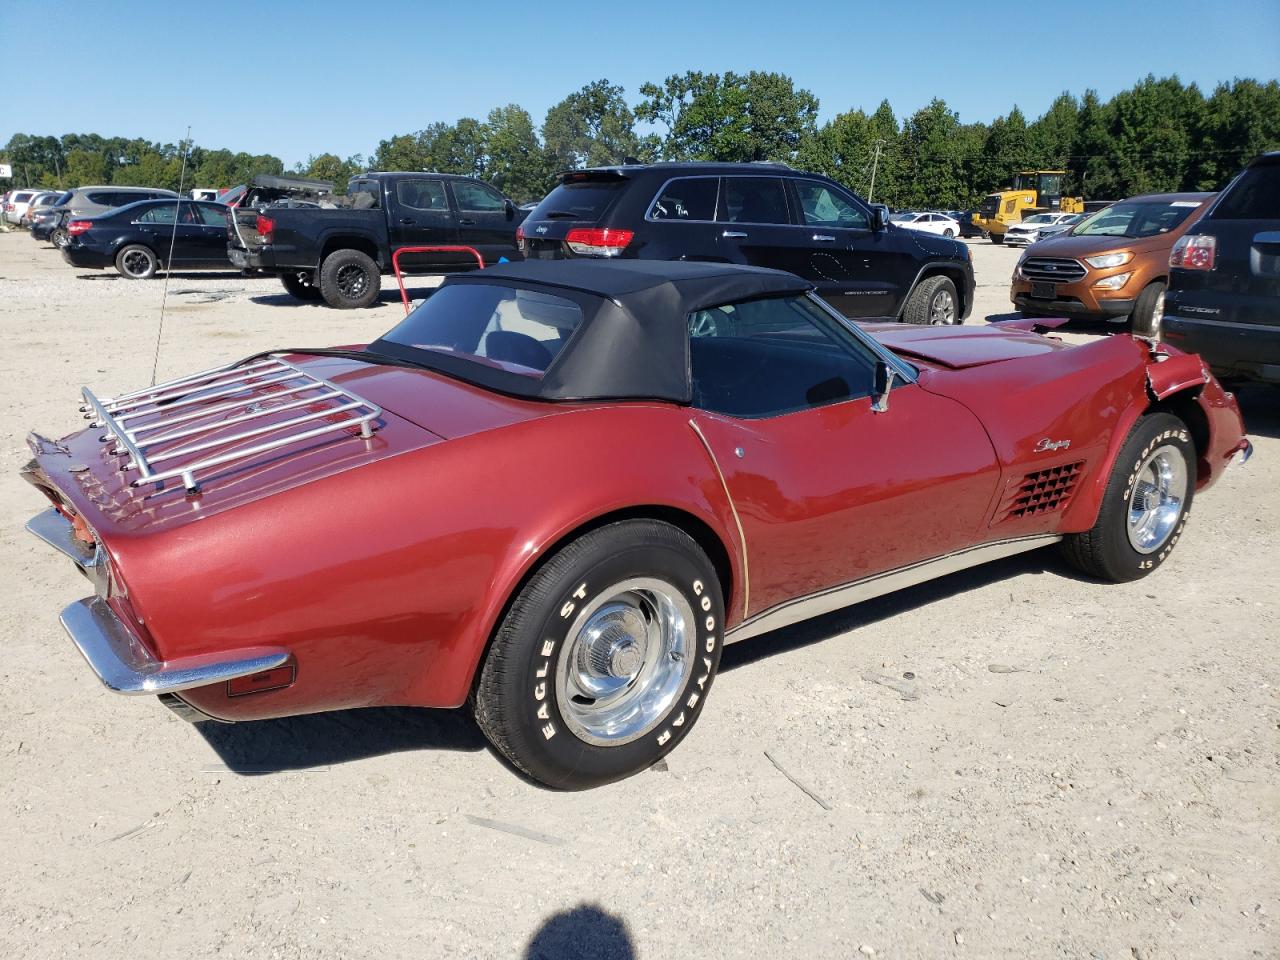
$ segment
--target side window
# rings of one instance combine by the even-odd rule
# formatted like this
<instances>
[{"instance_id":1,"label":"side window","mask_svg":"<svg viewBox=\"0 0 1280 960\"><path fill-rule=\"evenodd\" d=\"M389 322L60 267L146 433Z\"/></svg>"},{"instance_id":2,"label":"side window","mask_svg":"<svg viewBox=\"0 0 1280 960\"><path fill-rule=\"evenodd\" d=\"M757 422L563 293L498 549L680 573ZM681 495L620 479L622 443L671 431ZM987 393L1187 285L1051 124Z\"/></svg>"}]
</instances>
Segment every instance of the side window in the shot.
<instances>
[{"instance_id":1,"label":"side window","mask_svg":"<svg viewBox=\"0 0 1280 960\"><path fill-rule=\"evenodd\" d=\"M647 217L652 220L714 221L720 179L715 177L676 178L665 185L649 209Z\"/></svg>"},{"instance_id":2,"label":"side window","mask_svg":"<svg viewBox=\"0 0 1280 960\"><path fill-rule=\"evenodd\" d=\"M769 417L872 395L875 355L858 338L805 296L748 301L695 312L688 317L694 405L709 411L744 418Z\"/></svg>"},{"instance_id":3,"label":"side window","mask_svg":"<svg viewBox=\"0 0 1280 960\"><path fill-rule=\"evenodd\" d=\"M102 191L87 194L87 198L91 203L103 206L113 206L117 205L115 201L116 194L114 192Z\"/></svg>"},{"instance_id":4,"label":"side window","mask_svg":"<svg viewBox=\"0 0 1280 960\"><path fill-rule=\"evenodd\" d=\"M448 212L448 205L442 181L431 179L405 179L396 182L396 197L400 205L414 209Z\"/></svg>"},{"instance_id":5,"label":"side window","mask_svg":"<svg viewBox=\"0 0 1280 960\"><path fill-rule=\"evenodd\" d=\"M780 178L756 177L724 177L722 183L717 220L730 223L789 224L790 220L783 183Z\"/></svg>"},{"instance_id":6,"label":"side window","mask_svg":"<svg viewBox=\"0 0 1280 960\"><path fill-rule=\"evenodd\" d=\"M1229 188L1218 204L1212 215L1212 219L1220 220L1266 219L1273 220L1280 219L1280 163L1263 163L1248 168Z\"/></svg>"},{"instance_id":7,"label":"side window","mask_svg":"<svg viewBox=\"0 0 1280 960\"><path fill-rule=\"evenodd\" d=\"M456 201L460 210L470 212L500 212L505 210L505 197L497 191L483 184L462 180L456 180L452 183Z\"/></svg>"},{"instance_id":8,"label":"side window","mask_svg":"<svg viewBox=\"0 0 1280 960\"><path fill-rule=\"evenodd\" d=\"M794 182L803 216L806 224L833 227L866 229L869 225L867 216L845 198L827 186L816 181L798 180Z\"/></svg>"},{"instance_id":9,"label":"side window","mask_svg":"<svg viewBox=\"0 0 1280 960\"><path fill-rule=\"evenodd\" d=\"M136 218L135 222L161 224L173 224L175 220L175 204L160 204L152 207Z\"/></svg>"},{"instance_id":10,"label":"side window","mask_svg":"<svg viewBox=\"0 0 1280 960\"><path fill-rule=\"evenodd\" d=\"M379 209L381 194L378 181L366 181L353 182L349 188L352 209ZM419 183L427 181L409 181L407 182Z\"/></svg>"},{"instance_id":11,"label":"side window","mask_svg":"<svg viewBox=\"0 0 1280 960\"><path fill-rule=\"evenodd\" d=\"M215 226L222 227L226 226L226 220L224 208L216 206L201 205L197 208L204 224L210 226Z\"/></svg>"}]
</instances>

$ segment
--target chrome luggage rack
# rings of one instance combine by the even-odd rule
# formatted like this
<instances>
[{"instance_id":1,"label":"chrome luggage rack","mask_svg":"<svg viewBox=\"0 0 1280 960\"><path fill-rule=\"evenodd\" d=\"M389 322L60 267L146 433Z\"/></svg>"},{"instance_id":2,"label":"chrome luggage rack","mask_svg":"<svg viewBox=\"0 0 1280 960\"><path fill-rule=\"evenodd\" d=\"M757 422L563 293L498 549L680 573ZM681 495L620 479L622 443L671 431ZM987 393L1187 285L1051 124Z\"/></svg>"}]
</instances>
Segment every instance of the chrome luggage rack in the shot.
<instances>
[{"instance_id":1,"label":"chrome luggage rack","mask_svg":"<svg viewBox=\"0 0 1280 960\"><path fill-rule=\"evenodd\" d=\"M109 399L100 399L84 387L81 411L94 428L106 428L104 439L116 441L111 453L130 457L124 468L140 474L129 482L134 487L179 478L189 494L199 494L198 472L265 453L314 437L358 427L361 438L370 439L383 409L347 390L307 371L275 354L211 369ZM305 410L300 415L281 420L253 423L289 410ZM245 428L228 432L227 428L241 425Z\"/></svg>"}]
</instances>

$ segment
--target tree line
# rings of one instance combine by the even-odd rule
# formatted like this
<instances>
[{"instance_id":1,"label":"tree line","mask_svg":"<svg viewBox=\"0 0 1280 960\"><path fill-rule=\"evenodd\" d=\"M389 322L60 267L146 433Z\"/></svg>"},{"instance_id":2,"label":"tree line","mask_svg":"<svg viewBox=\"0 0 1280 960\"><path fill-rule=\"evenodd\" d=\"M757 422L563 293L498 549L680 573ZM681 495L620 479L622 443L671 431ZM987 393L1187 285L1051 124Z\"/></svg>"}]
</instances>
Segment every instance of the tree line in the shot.
<instances>
[{"instance_id":1,"label":"tree line","mask_svg":"<svg viewBox=\"0 0 1280 960\"><path fill-rule=\"evenodd\" d=\"M350 176L365 170L431 170L482 177L519 201L541 198L562 170L634 160L780 161L829 175L865 197L897 207L969 208L1022 169L1066 169L1068 193L1092 199L1114 199L1145 192L1219 189L1257 153L1280 148L1280 82L1242 79L1220 84L1207 96L1196 85L1150 75L1104 102L1092 89L1079 97L1064 91L1039 118L1029 120L1016 105L990 123L966 123L939 97L907 117L897 117L886 99L871 114L855 108L818 124L819 99L781 73L714 74L691 71L639 87L639 101L629 102L625 89L602 79L573 92L549 109L540 125L518 104L495 107L483 120L467 117L382 139L369 156L314 155L288 172L334 181L340 192ZM116 183L177 188L187 150L186 187L232 186L260 173L285 173L279 157L76 133L57 137L16 134L0 152L0 162L13 165L14 179L0 184L66 188L89 183Z\"/></svg>"}]
</instances>

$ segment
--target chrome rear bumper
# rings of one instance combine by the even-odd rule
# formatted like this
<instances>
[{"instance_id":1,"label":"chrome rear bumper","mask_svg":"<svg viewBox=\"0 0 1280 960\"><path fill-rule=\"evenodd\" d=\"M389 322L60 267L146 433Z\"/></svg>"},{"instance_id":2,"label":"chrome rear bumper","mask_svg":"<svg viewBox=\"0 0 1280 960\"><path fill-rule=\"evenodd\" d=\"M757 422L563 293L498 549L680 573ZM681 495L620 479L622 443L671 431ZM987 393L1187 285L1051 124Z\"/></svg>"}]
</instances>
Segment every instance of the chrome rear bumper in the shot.
<instances>
[{"instance_id":1,"label":"chrome rear bumper","mask_svg":"<svg viewBox=\"0 0 1280 960\"><path fill-rule=\"evenodd\" d=\"M289 660L290 653L282 648L266 647L237 650L231 656L212 655L165 661L157 660L100 597L90 597L72 603L62 611L59 620L90 666L108 689L127 695L157 695L210 685L280 667Z\"/></svg>"},{"instance_id":2,"label":"chrome rear bumper","mask_svg":"<svg viewBox=\"0 0 1280 960\"><path fill-rule=\"evenodd\" d=\"M99 595L74 602L63 610L59 619L82 655L107 688L125 695L157 695L210 685L280 667L290 660L290 651L279 647L258 647L234 650L224 654L187 657L169 661L158 660L126 624L115 613L105 599L109 591L110 565L101 545L88 546L75 537L72 523L53 507L31 519L26 526L31 533L66 556L94 583Z\"/></svg>"}]
</instances>

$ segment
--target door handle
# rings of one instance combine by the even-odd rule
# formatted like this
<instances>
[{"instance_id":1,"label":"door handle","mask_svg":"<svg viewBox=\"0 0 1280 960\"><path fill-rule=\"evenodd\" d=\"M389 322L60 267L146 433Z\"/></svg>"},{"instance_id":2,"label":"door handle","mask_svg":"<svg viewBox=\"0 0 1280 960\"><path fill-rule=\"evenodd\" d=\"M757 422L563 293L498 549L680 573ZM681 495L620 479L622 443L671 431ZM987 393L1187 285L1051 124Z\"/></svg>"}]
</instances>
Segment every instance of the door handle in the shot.
<instances>
[{"instance_id":1,"label":"door handle","mask_svg":"<svg viewBox=\"0 0 1280 960\"><path fill-rule=\"evenodd\" d=\"M834 242L836 238L832 235L814 234L811 239L816 242Z\"/></svg>"},{"instance_id":2,"label":"door handle","mask_svg":"<svg viewBox=\"0 0 1280 960\"><path fill-rule=\"evenodd\" d=\"M458 221L460 225L475 225L476 221L473 219L461 219Z\"/></svg>"},{"instance_id":3,"label":"door handle","mask_svg":"<svg viewBox=\"0 0 1280 960\"><path fill-rule=\"evenodd\" d=\"M399 223L403 225L411 225L415 224L415 220L411 218L400 218Z\"/></svg>"},{"instance_id":4,"label":"door handle","mask_svg":"<svg viewBox=\"0 0 1280 960\"><path fill-rule=\"evenodd\" d=\"M744 232L732 231L726 230L722 232L722 237L726 238L743 239L747 238L748 234Z\"/></svg>"}]
</instances>

